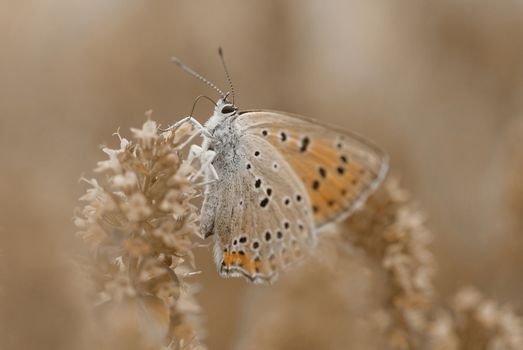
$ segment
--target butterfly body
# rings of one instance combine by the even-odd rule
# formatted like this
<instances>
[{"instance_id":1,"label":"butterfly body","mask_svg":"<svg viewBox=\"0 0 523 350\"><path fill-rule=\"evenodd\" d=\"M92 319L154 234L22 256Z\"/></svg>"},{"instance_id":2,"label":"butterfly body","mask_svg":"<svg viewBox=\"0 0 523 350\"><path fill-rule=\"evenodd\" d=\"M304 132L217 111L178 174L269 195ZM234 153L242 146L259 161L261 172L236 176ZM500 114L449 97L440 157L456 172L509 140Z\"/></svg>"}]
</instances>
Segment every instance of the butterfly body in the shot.
<instances>
[{"instance_id":1,"label":"butterfly body","mask_svg":"<svg viewBox=\"0 0 523 350\"><path fill-rule=\"evenodd\" d=\"M242 148L240 131L234 120L230 117L219 115L213 115L205 125L213 136L212 140L208 138L204 140L204 149L209 149L215 151L215 156L213 162L215 168L219 174L220 179L225 179L237 171L239 161L243 155L241 154Z\"/></svg>"},{"instance_id":2,"label":"butterfly body","mask_svg":"<svg viewBox=\"0 0 523 350\"><path fill-rule=\"evenodd\" d=\"M214 113L205 124L203 150L211 150L215 153L212 163L217 179L213 179L207 171L210 182L206 187L200 222L201 234L206 237L213 235L215 239L215 259L220 275L227 277L244 277L253 282L273 282L280 272L309 254L315 245L317 229L347 215L363 202L384 177L387 167L387 158L378 148L354 135L338 131L301 117L279 112L265 111L238 112L236 106L224 98L217 102Z\"/></svg>"}]
</instances>

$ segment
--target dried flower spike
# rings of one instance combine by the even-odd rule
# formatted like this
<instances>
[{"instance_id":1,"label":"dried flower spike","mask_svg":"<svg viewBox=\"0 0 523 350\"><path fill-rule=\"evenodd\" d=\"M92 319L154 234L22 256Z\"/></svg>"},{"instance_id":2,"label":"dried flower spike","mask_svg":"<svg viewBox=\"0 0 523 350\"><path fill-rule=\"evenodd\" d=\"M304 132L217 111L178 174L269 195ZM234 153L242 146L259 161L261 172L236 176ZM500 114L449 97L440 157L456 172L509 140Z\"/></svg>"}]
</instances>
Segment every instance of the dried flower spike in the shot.
<instances>
[{"instance_id":1,"label":"dried flower spike","mask_svg":"<svg viewBox=\"0 0 523 350\"><path fill-rule=\"evenodd\" d=\"M102 179L85 180L91 186L81 200L87 202L76 216L75 223L80 229L78 235L87 242L92 251L92 269L100 314L107 322L101 323L112 328L107 334L122 334L129 339L138 339L133 346L163 349L196 349L203 348L197 337L201 334L198 322L199 307L193 297L194 287L185 280L194 267L193 248L193 236L197 234L197 212L191 201L197 193L189 179L195 170L187 161L180 158L180 143L192 134L192 129L185 126L160 132L154 120L147 120L141 129L131 129L134 138L130 140L120 137L120 149L103 149L110 159L99 162L96 171L104 175ZM104 341L106 345L116 343L113 339Z\"/></svg>"}]
</instances>

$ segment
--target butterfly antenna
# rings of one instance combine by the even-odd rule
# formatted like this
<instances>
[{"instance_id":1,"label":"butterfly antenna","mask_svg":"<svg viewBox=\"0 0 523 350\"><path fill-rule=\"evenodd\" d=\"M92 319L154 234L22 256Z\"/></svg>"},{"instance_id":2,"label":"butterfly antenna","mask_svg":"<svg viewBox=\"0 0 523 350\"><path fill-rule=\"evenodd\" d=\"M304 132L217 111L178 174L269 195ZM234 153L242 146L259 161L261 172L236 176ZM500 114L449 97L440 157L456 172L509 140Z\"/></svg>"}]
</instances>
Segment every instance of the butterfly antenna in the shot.
<instances>
[{"instance_id":1,"label":"butterfly antenna","mask_svg":"<svg viewBox=\"0 0 523 350\"><path fill-rule=\"evenodd\" d=\"M224 57L222 48L220 47L219 46L218 52L227 78L231 90L232 98L232 102L234 106L235 102L234 104L235 99L235 94L234 87L231 80L230 75L227 68Z\"/></svg>"},{"instance_id":2,"label":"butterfly antenna","mask_svg":"<svg viewBox=\"0 0 523 350\"><path fill-rule=\"evenodd\" d=\"M176 64L184 71L203 82L218 92L222 97L223 99L226 96L222 90L221 90L214 84L204 77L193 70L182 62L176 57L172 56L174 57L171 57L172 62Z\"/></svg>"}]
</instances>

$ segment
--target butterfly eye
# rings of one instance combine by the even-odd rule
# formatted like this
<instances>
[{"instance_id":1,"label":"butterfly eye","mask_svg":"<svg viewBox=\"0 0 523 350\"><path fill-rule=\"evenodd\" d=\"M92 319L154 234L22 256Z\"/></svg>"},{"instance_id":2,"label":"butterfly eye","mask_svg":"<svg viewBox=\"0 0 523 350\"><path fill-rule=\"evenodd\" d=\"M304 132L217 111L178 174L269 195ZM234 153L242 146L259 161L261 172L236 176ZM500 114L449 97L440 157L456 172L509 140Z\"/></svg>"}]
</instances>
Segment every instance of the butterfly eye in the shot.
<instances>
[{"instance_id":1,"label":"butterfly eye","mask_svg":"<svg viewBox=\"0 0 523 350\"><path fill-rule=\"evenodd\" d=\"M221 113L224 114L229 114L235 112L235 110L234 106L230 105L226 105L222 108Z\"/></svg>"}]
</instances>

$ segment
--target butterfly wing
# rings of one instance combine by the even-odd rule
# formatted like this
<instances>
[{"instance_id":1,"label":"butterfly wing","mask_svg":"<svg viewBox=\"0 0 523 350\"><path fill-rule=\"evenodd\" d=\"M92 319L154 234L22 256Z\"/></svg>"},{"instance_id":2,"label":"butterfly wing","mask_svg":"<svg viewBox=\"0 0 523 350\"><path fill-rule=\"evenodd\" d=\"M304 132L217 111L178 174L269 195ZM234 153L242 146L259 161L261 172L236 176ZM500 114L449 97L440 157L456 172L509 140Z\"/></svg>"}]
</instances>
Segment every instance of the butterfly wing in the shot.
<instances>
[{"instance_id":1,"label":"butterfly wing","mask_svg":"<svg viewBox=\"0 0 523 350\"><path fill-rule=\"evenodd\" d=\"M295 173L299 175L306 189L313 211L315 224L318 228L337 219L344 218L365 201L368 196L380 183L387 173L388 167L388 157L376 146L357 135L315 122L299 116L278 112L260 110L243 112L239 116L237 121L244 133L249 136L262 138L275 147L292 168Z\"/></svg>"},{"instance_id":2,"label":"butterfly wing","mask_svg":"<svg viewBox=\"0 0 523 350\"><path fill-rule=\"evenodd\" d=\"M315 242L315 229L311 206L304 184L282 155L272 144L262 137L243 135L237 149L235 149L236 159L233 171L223 169L219 158L214 165L220 176L220 180L208 186L202 212L202 232L207 235L214 234L216 238L215 251L215 260L221 274L226 277L243 276L254 282L272 282L280 272L309 253Z\"/></svg>"}]
</instances>

